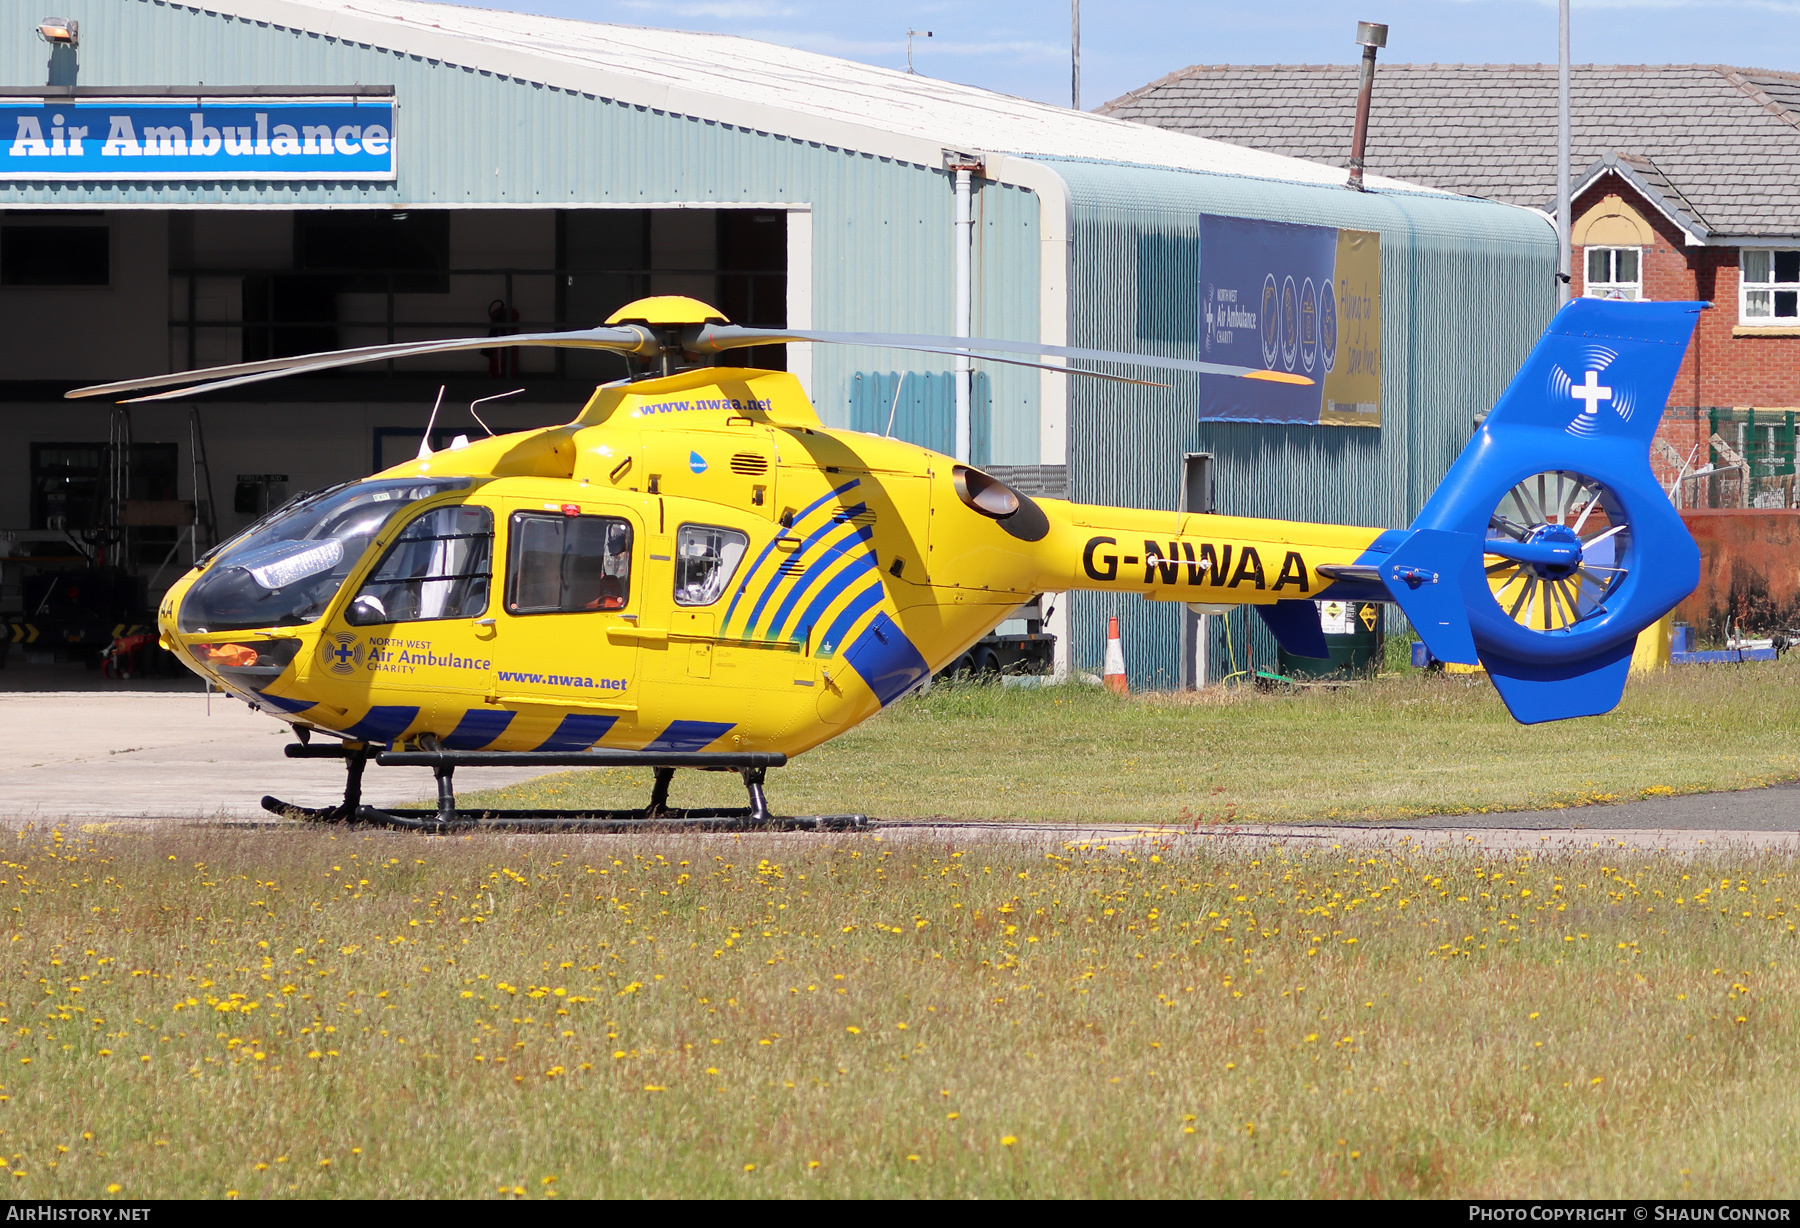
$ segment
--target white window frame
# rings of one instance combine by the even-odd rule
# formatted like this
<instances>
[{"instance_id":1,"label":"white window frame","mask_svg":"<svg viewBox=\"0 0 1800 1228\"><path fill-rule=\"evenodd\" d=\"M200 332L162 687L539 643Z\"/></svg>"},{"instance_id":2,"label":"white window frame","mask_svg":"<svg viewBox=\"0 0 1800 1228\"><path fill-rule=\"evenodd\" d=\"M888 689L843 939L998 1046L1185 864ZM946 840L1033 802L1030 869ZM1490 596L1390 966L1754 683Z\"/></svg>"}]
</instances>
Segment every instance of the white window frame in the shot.
<instances>
[{"instance_id":1,"label":"white window frame","mask_svg":"<svg viewBox=\"0 0 1800 1228\"><path fill-rule=\"evenodd\" d=\"M1800 248L1740 248L1739 319L1742 325L1753 327L1800 328L1800 280L1776 281L1776 255L1782 252L1800 257ZM1791 304L1794 314L1787 315L1776 314L1785 295L1794 295Z\"/></svg>"},{"instance_id":2,"label":"white window frame","mask_svg":"<svg viewBox=\"0 0 1800 1228\"><path fill-rule=\"evenodd\" d=\"M1644 248L1640 246L1608 244L1594 244L1583 248L1584 297L1640 301L1646 298L1643 290ZM1617 253L1630 251L1636 257L1637 277L1634 281L1613 281L1595 282L1589 276L1592 254L1599 252Z\"/></svg>"}]
</instances>

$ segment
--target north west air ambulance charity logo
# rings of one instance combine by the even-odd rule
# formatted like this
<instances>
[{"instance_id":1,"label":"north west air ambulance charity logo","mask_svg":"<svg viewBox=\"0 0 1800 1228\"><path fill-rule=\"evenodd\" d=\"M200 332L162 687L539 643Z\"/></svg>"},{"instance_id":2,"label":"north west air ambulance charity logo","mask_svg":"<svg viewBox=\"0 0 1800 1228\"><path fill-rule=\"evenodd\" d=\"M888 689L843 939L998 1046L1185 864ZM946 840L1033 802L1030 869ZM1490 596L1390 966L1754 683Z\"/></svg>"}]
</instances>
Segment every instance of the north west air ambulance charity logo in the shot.
<instances>
[{"instance_id":1,"label":"north west air ambulance charity logo","mask_svg":"<svg viewBox=\"0 0 1800 1228\"><path fill-rule=\"evenodd\" d=\"M324 667L332 674L342 676L352 676L365 660L366 651L358 636L342 632L322 638L319 651Z\"/></svg>"},{"instance_id":2,"label":"north west air ambulance charity logo","mask_svg":"<svg viewBox=\"0 0 1800 1228\"><path fill-rule=\"evenodd\" d=\"M1573 370L1558 364L1552 368L1549 381L1553 402L1574 410L1566 432L1584 438L1596 435L1604 425L1604 415L1613 415L1623 422L1629 422L1634 408L1631 392L1618 377L1622 371L1607 379L1606 374L1619 357L1618 353L1604 346L1590 345L1583 348L1578 362L1571 364Z\"/></svg>"}]
</instances>

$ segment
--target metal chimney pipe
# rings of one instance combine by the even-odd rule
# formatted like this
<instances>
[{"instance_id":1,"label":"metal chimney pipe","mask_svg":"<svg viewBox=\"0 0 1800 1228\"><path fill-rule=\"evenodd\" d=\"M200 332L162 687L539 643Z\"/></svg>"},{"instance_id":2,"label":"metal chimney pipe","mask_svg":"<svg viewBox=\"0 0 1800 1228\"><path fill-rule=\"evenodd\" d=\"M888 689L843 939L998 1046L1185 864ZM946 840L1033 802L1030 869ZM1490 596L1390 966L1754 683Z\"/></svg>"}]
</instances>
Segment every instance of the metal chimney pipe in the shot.
<instances>
[{"instance_id":1,"label":"metal chimney pipe","mask_svg":"<svg viewBox=\"0 0 1800 1228\"><path fill-rule=\"evenodd\" d=\"M1359 89L1347 188L1354 191L1364 191L1363 179L1366 142L1377 51L1386 46L1388 27L1380 23L1359 22L1355 41L1364 48L1361 63Z\"/></svg>"},{"instance_id":2,"label":"metal chimney pipe","mask_svg":"<svg viewBox=\"0 0 1800 1228\"><path fill-rule=\"evenodd\" d=\"M1559 243L1558 266L1559 302L1566 304L1571 296L1572 255L1571 236L1571 118L1570 9L1569 0L1561 0L1559 8L1558 123L1557 146L1557 227Z\"/></svg>"},{"instance_id":3,"label":"metal chimney pipe","mask_svg":"<svg viewBox=\"0 0 1800 1228\"><path fill-rule=\"evenodd\" d=\"M1080 0L1071 0L1071 108L1081 110L1081 54L1080 49L1081 29Z\"/></svg>"}]
</instances>

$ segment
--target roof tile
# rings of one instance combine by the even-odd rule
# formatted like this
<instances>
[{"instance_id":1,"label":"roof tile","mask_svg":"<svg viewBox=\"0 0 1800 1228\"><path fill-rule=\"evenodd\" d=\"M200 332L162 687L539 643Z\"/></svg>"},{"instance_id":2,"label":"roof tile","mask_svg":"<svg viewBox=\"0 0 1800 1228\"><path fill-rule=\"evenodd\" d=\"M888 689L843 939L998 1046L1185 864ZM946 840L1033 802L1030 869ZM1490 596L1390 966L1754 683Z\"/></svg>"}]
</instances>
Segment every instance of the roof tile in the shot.
<instances>
[{"instance_id":1,"label":"roof tile","mask_svg":"<svg viewBox=\"0 0 1800 1228\"><path fill-rule=\"evenodd\" d=\"M1631 150L1647 183L1721 234L1800 234L1800 75L1718 65L1582 65L1572 70L1573 172L1578 175L1612 150ZM1554 199L1556 71L1552 65L1382 65L1378 70L1366 160L1370 172L1540 208ZM1348 161L1357 83L1354 65L1196 66L1172 74L1099 108L1102 113L1272 152L1342 166Z\"/></svg>"}]
</instances>

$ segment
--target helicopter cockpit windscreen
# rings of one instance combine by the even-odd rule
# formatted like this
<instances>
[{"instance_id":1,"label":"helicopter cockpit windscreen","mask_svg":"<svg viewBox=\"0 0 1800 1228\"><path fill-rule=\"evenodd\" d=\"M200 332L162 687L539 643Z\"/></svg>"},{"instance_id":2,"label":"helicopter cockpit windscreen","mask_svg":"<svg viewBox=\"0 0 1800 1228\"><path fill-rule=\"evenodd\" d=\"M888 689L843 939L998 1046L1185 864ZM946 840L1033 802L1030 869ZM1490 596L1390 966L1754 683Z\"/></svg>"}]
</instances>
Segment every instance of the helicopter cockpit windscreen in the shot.
<instances>
[{"instance_id":1,"label":"helicopter cockpit windscreen","mask_svg":"<svg viewBox=\"0 0 1800 1228\"><path fill-rule=\"evenodd\" d=\"M318 619L376 536L403 509L423 499L469 486L468 478L449 479L366 481L339 486L299 500L253 526L218 550L209 569L194 584L182 602L177 624L182 633L204 633L302 625Z\"/></svg>"}]
</instances>

